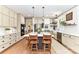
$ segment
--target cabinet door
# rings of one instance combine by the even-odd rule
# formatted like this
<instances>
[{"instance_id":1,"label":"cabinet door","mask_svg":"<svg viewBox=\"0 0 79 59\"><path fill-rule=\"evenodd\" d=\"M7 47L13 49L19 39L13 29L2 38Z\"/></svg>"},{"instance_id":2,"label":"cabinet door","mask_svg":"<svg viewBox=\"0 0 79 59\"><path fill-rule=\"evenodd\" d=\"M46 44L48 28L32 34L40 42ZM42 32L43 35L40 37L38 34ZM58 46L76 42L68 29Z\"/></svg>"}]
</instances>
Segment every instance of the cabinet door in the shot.
<instances>
[{"instance_id":1,"label":"cabinet door","mask_svg":"<svg viewBox=\"0 0 79 59\"><path fill-rule=\"evenodd\" d=\"M15 15L13 10L10 10L10 17L13 17L13 19Z\"/></svg>"},{"instance_id":2,"label":"cabinet door","mask_svg":"<svg viewBox=\"0 0 79 59\"><path fill-rule=\"evenodd\" d=\"M3 6L2 9L2 13L9 16L9 9L7 7Z\"/></svg>"},{"instance_id":3,"label":"cabinet door","mask_svg":"<svg viewBox=\"0 0 79 59\"><path fill-rule=\"evenodd\" d=\"M14 27L17 27L17 19L14 19Z\"/></svg>"},{"instance_id":4,"label":"cabinet door","mask_svg":"<svg viewBox=\"0 0 79 59\"><path fill-rule=\"evenodd\" d=\"M0 26L2 26L2 14L0 14Z\"/></svg>"},{"instance_id":5,"label":"cabinet door","mask_svg":"<svg viewBox=\"0 0 79 59\"><path fill-rule=\"evenodd\" d=\"M2 15L2 25L5 26L9 26L9 16L5 15Z\"/></svg>"},{"instance_id":6,"label":"cabinet door","mask_svg":"<svg viewBox=\"0 0 79 59\"><path fill-rule=\"evenodd\" d=\"M2 13L2 6L0 4L0 13Z\"/></svg>"},{"instance_id":7,"label":"cabinet door","mask_svg":"<svg viewBox=\"0 0 79 59\"><path fill-rule=\"evenodd\" d=\"M10 26L13 27L14 25L14 18L11 17L10 20Z\"/></svg>"},{"instance_id":8,"label":"cabinet door","mask_svg":"<svg viewBox=\"0 0 79 59\"><path fill-rule=\"evenodd\" d=\"M70 44L70 40L69 42L70 38L69 35L65 34L63 34L62 37L62 43L67 45Z\"/></svg>"},{"instance_id":9,"label":"cabinet door","mask_svg":"<svg viewBox=\"0 0 79 59\"><path fill-rule=\"evenodd\" d=\"M17 27L17 13L15 13L14 16L14 27Z\"/></svg>"}]
</instances>

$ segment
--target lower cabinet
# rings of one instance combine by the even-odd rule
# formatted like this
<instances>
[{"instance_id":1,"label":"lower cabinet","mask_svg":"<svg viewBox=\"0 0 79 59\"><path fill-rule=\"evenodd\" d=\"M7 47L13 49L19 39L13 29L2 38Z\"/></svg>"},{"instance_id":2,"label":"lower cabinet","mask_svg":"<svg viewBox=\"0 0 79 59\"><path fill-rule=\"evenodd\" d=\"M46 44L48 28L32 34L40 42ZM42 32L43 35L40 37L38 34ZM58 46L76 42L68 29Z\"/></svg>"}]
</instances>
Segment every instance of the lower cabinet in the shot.
<instances>
[{"instance_id":1,"label":"lower cabinet","mask_svg":"<svg viewBox=\"0 0 79 59\"><path fill-rule=\"evenodd\" d=\"M5 45L1 45L0 48L0 52L1 52L5 49Z\"/></svg>"},{"instance_id":2,"label":"lower cabinet","mask_svg":"<svg viewBox=\"0 0 79 59\"><path fill-rule=\"evenodd\" d=\"M18 33L15 33L7 35L3 36L0 36L0 52L4 51L6 49L18 41L22 39L20 39L20 34Z\"/></svg>"},{"instance_id":3,"label":"lower cabinet","mask_svg":"<svg viewBox=\"0 0 79 59\"><path fill-rule=\"evenodd\" d=\"M63 34L62 37L62 43L74 51L78 53L79 53L79 37L66 34Z\"/></svg>"}]
</instances>

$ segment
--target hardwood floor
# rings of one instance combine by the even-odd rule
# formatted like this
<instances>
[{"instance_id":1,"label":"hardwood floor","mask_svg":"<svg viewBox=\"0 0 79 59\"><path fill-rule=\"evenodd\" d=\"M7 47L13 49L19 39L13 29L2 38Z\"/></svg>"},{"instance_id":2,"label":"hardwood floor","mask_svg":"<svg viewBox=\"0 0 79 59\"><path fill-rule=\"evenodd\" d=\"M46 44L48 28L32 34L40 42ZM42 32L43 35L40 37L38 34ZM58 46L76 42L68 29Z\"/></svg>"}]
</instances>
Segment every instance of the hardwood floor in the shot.
<instances>
[{"instance_id":1,"label":"hardwood floor","mask_svg":"<svg viewBox=\"0 0 79 59\"><path fill-rule=\"evenodd\" d=\"M26 39L22 39L22 40L18 42L9 48L2 52L2 54L50 54L50 52L38 51L40 52L32 52L29 50L27 45L28 41ZM52 47L51 52L51 53L55 53L55 52Z\"/></svg>"}]
</instances>

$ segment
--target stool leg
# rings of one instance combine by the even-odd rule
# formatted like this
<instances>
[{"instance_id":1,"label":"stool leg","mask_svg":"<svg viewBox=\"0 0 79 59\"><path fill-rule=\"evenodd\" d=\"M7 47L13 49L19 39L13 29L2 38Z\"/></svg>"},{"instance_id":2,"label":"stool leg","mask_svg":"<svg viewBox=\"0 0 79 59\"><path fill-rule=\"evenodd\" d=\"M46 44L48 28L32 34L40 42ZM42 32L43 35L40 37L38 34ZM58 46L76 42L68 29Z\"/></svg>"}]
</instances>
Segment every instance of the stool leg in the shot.
<instances>
[{"instance_id":1,"label":"stool leg","mask_svg":"<svg viewBox=\"0 0 79 59\"><path fill-rule=\"evenodd\" d=\"M44 45L44 53L45 51L45 43Z\"/></svg>"}]
</instances>

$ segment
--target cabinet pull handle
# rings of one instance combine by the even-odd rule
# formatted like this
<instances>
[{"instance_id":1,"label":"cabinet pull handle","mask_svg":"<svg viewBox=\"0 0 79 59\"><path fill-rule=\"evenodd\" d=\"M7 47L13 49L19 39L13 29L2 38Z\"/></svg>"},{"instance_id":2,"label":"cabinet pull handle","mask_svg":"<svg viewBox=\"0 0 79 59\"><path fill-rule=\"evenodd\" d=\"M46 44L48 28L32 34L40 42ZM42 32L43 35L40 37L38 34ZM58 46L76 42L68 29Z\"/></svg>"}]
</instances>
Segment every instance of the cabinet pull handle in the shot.
<instances>
[{"instance_id":1,"label":"cabinet pull handle","mask_svg":"<svg viewBox=\"0 0 79 59\"><path fill-rule=\"evenodd\" d=\"M4 36L1 37L4 38Z\"/></svg>"},{"instance_id":2,"label":"cabinet pull handle","mask_svg":"<svg viewBox=\"0 0 79 59\"><path fill-rule=\"evenodd\" d=\"M1 48L6 48L4 46Z\"/></svg>"},{"instance_id":3,"label":"cabinet pull handle","mask_svg":"<svg viewBox=\"0 0 79 59\"><path fill-rule=\"evenodd\" d=\"M71 38L71 35L68 37Z\"/></svg>"},{"instance_id":4,"label":"cabinet pull handle","mask_svg":"<svg viewBox=\"0 0 79 59\"><path fill-rule=\"evenodd\" d=\"M11 39L11 38L10 37L10 39Z\"/></svg>"},{"instance_id":5,"label":"cabinet pull handle","mask_svg":"<svg viewBox=\"0 0 79 59\"><path fill-rule=\"evenodd\" d=\"M9 44L11 44L10 42Z\"/></svg>"},{"instance_id":6,"label":"cabinet pull handle","mask_svg":"<svg viewBox=\"0 0 79 59\"><path fill-rule=\"evenodd\" d=\"M10 36L11 36L11 35L10 34Z\"/></svg>"},{"instance_id":7,"label":"cabinet pull handle","mask_svg":"<svg viewBox=\"0 0 79 59\"><path fill-rule=\"evenodd\" d=\"M4 40L1 42L6 42Z\"/></svg>"},{"instance_id":8,"label":"cabinet pull handle","mask_svg":"<svg viewBox=\"0 0 79 59\"><path fill-rule=\"evenodd\" d=\"M66 34L63 34L64 37L66 37Z\"/></svg>"}]
</instances>

